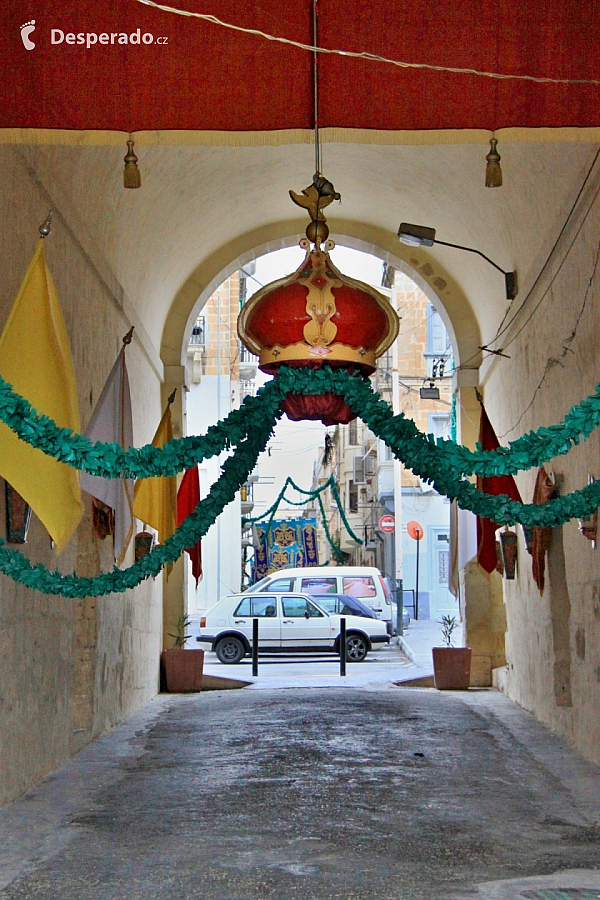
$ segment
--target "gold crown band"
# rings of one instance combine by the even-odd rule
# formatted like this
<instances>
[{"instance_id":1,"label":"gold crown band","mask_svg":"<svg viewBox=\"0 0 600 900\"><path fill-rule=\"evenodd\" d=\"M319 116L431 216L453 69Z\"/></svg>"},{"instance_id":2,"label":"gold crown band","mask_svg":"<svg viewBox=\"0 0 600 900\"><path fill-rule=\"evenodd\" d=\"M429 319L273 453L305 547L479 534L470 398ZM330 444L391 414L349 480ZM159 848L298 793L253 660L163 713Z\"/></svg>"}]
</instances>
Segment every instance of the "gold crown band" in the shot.
<instances>
[{"instance_id":1,"label":"gold crown band","mask_svg":"<svg viewBox=\"0 0 600 900\"><path fill-rule=\"evenodd\" d=\"M303 341L283 347L278 344L271 348L263 348L260 353L259 366L271 365L290 361L321 362L325 363L335 361L352 362L375 369L375 351L362 348L355 348L348 345L337 343L332 344L327 347L312 347Z\"/></svg>"}]
</instances>

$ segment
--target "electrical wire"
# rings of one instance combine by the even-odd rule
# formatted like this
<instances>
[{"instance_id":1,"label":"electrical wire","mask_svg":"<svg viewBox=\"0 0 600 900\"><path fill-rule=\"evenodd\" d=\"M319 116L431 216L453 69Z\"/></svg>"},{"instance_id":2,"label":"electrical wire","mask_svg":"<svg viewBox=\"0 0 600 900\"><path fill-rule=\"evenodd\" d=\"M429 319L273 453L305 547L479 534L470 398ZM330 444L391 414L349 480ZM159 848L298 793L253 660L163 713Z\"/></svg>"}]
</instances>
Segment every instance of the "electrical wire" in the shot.
<instances>
[{"instance_id":1,"label":"electrical wire","mask_svg":"<svg viewBox=\"0 0 600 900\"><path fill-rule=\"evenodd\" d=\"M595 155L591 165L563 226L544 265L540 271L532 287L526 296L521 305L512 318L490 343L494 342L509 329L533 292L544 272L563 235L574 212L583 191L591 175L593 169L600 154L600 146ZM548 286L530 315L516 333L505 345L502 349L505 349L512 344L529 322L548 293L566 261L593 207L600 192L599 186L582 221L579 226L568 249L560 263Z\"/></svg>"},{"instance_id":2,"label":"electrical wire","mask_svg":"<svg viewBox=\"0 0 600 900\"><path fill-rule=\"evenodd\" d=\"M387 58L367 51L351 51L321 47L270 34L257 29L249 28L222 21L215 16L176 8L148 0L137 0L135 1L162 11L189 18L197 18L225 28L259 37L271 41L284 44L316 54L321 53L361 59L388 64L407 69L421 69L444 73L463 74L502 80L515 80L539 83L578 85L600 85L600 79L575 79L484 71L466 68L441 66L423 63L414 63Z\"/></svg>"},{"instance_id":3,"label":"electrical wire","mask_svg":"<svg viewBox=\"0 0 600 900\"><path fill-rule=\"evenodd\" d=\"M500 440L516 429L526 414L532 406L551 369L558 365L562 366L562 360L566 357L569 352L573 353L571 345L577 334L578 328L586 308L589 295L591 289L597 272L600 259L600 242L596 252L592 274L588 281L583 301L573 328L568 338L563 341L563 348L559 357L551 357L547 360L542 377L536 388L528 405L522 412L515 424L505 432L497 436Z\"/></svg>"}]
</instances>

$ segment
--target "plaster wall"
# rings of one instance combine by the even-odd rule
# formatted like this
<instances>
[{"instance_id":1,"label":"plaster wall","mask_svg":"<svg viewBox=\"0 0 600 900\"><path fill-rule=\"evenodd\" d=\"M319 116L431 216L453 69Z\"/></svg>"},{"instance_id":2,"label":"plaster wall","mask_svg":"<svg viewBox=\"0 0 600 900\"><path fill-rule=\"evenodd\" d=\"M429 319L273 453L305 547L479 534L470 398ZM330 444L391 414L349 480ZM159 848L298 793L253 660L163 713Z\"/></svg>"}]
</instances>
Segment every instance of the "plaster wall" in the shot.
<instances>
[{"instance_id":1,"label":"plaster wall","mask_svg":"<svg viewBox=\"0 0 600 900\"><path fill-rule=\"evenodd\" d=\"M19 586L6 576L0 576L0 803L7 802L41 780L93 738L144 704L157 693L163 592L159 578L125 594L79 600L42 595ZM66 321L75 368L82 428L86 426L131 321L112 289L110 266L65 211L77 204L84 218L92 213L79 196L49 190L48 183L40 183L13 149L0 146L0 258L3 264L0 285L0 328L4 324L30 260L38 237L37 229L52 205L55 211L52 233L46 240L46 252ZM34 561L62 571L92 576L113 566L109 541L99 542L92 531L89 496L83 494L85 514L71 542L58 558L42 525L33 517L27 544L16 547ZM134 414L134 440L137 445L151 440L160 412L159 378L140 340L135 338L127 352ZM22 364L35 366L36 323L32 321L30 356ZM5 535L4 499L0 503L0 534ZM68 185L68 172L58 169L57 179Z\"/></svg>"},{"instance_id":2,"label":"plaster wall","mask_svg":"<svg viewBox=\"0 0 600 900\"><path fill-rule=\"evenodd\" d=\"M525 285L514 305L515 309L525 300L524 308L500 342L510 359L495 359L485 378L485 404L502 444L531 429L559 422L571 406L592 392L598 380L600 353L600 283L598 270L598 235L600 231L600 171L595 168L568 223L546 265L541 257L537 271L542 273L536 284ZM554 530L546 562L546 585L542 596L531 575L531 558L525 548L522 530L519 526L518 580L504 583L508 630L506 636L507 667L498 680L511 698L568 739L588 758L600 762L600 667L597 660L600 643L600 552L580 533L576 519ZM556 473L561 495L585 486L589 474L600 477L598 432L566 455L546 463L546 471ZM517 481L524 501L531 503L536 471L519 475Z\"/></svg>"}]
</instances>

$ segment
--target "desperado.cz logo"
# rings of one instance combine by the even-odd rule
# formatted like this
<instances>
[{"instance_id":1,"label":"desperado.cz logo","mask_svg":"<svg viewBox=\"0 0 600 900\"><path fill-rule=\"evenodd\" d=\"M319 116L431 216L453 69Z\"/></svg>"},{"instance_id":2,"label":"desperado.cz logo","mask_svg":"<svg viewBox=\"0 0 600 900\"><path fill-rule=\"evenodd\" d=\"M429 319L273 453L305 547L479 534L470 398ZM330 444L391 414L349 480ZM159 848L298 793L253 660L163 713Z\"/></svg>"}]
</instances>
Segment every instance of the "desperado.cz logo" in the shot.
<instances>
[{"instance_id":1,"label":"desperado.cz logo","mask_svg":"<svg viewBox=\"0 0 600 900\"><path fill-rule=\"evenodd\" d=\"M98 34L93 32L79 33L66 33L59 29L51 29L51 44L56 45L64 44L71 45L83 45L87 49L97 44L103 45L126 44L124 45L157 44L164 45L168 43L168 37L155 37L150 33L141 34L141 29L139 28L130 34L124 33L102 33Z\"/></svg>"},{"instance_id":2,"label":"desperado.cz logo","mask_svg":"<svg viewBox=\"0 0 600 900\"><path fill-rule=\"evenodd\" d=\"M105 45L115 44L128 45L155 44L164 45L168 44L168 37L155 37L150 33L141 34L141 29L139 28L131 33L96 33L92 32L80 33L66 33L60 29L51 29L50 36L50 44L55 45L65 44L70 45L83 45L87 50L96 44ZM33 50L36 45L30 38L36 27L34 18L20 26L21 39L26 50Z\"/></svg>"}]
</instances>

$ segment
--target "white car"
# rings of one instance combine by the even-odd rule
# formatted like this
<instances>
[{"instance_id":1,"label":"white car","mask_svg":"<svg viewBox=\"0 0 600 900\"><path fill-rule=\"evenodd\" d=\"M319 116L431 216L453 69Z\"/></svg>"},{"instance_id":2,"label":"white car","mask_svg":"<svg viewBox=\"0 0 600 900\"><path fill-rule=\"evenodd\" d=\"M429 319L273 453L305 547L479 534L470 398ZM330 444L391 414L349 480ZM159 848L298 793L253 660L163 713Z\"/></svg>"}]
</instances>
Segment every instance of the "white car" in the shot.
<instances>
[{"instance_id":1,"label":"white car","mask_svg":"<svg viewBox=\"0 0 600 900\"><path fill-rule=\"evenodd\" d=\"M259 652L340 652L340 615L328 613L306 594L269 592L268 594L238 594L222 599L200 620L200 634L195 639L202 644L207 644L215 651L220 662L226 664L239 663L251 650L253 619L258 618ZM383 621L348 615L346 619L346 659L351 662L361 662L370 650L390 641Z\"/></svg>"}]
</instances>

